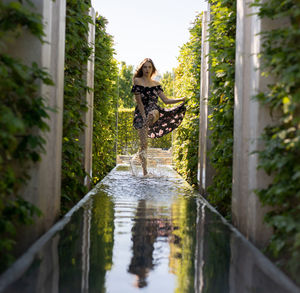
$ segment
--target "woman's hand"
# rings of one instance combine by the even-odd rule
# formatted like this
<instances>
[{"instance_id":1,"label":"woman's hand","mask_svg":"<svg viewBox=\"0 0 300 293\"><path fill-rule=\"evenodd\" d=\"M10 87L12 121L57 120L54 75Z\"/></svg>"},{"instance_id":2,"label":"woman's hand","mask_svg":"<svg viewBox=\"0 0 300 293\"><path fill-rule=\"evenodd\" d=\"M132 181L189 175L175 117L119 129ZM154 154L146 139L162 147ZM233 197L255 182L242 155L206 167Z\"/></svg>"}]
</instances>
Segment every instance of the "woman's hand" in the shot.
<instances>
[{"instance_id":1,"label":"woman's hand","mask_svg":"<svg viewBox=\"0 0 300 293\"><path fill-rule=\"evenodd\" d=\"M167 98L163 92L161 91L159 94L159 96L164 103L167 104L173 104L178 103L183 101L183 102L187 99L184 97L185 98L175 99L171 99Z\"/></svg>"}]
</instances>

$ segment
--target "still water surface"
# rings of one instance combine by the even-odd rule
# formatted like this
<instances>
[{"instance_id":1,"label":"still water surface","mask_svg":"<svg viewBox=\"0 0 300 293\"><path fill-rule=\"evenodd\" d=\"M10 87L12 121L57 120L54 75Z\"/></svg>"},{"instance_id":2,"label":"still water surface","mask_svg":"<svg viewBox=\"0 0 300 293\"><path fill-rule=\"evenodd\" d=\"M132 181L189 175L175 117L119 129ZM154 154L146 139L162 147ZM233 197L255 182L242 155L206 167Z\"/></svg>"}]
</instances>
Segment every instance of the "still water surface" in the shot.
<instances>
[{"instance_id":1,"label":"still water surface","mask_svg":"<svg viewBox=\"0 0 300 293\"><path fill-rule=\"evenodd\" d=\"M281 282L276 270L265 261L262 256L228 226L224 222L219 215L212 211L198 194L170 168L158 169L152 178L143 178L132 175L126 166L119 166L98 185L96 194L89 199L81 209L74 213L70 221L61 231L57 233L35 254L33 262L16 281L2 292L45 293L66 292L129 293L140 292L163 293L176 292L180 293L199 292L215 293L272 292L292 292Z\"/></svg>"},{"instance_id":2,"label":"still water surface","mask_svg":"<svg viewBox=\"0 0 300 293\"><path fill-rule=\"evenodd\" d=\"M143 288L143 292L193 292L195 277L195 266L197 202L193 192L185 182L168 169L156 171L155 176L147 179L133 176L123 166L123 170L108 176L99 187L99 192L93 199L93 204L91 222L91 239L90 258L91 272L89 280L90 289L102 287L103 292L132 292L138 292ZM94 257L93 253L105 251L104 256ZM99 275L103 275L101 284L97 283ZM98 261L104 258L104 262Z\"/></svg>"}]
</instances>

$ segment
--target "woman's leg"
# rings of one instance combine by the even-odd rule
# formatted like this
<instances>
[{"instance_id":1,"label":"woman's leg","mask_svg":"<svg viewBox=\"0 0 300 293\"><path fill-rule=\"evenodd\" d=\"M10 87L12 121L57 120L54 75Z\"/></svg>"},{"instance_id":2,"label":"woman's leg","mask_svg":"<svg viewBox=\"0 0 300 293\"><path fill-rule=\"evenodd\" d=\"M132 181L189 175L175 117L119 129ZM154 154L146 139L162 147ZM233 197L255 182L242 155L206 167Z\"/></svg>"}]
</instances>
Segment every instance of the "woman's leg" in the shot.
<instances>
[{"instance_id":1,"label":"woman's leg","mask_svg":"<svg viewBox=\"0 0 300 293\"><path fill-rule=\"evenodd\" d=\"M141 163L143 171L143 175L146 176L148 172L147 171L147 132L148 128L147 124L145 128L145 126L139 130L140 146L139 156Z\"/></svg>"},{"instance_id":2,"label":"woman's leg","mask_svg":"<svg viewBox=\"0 0 300 293\"><path fill-rule=\"evenodd\" d=\"M147 117L147 121L146 122L147 126L152 126L159 118L159 111L157 110L153 110L150 112L149 113Z\"/></svg>"},{"instance_id":3,"label":"woman's leg","mask_svg":"<svg viewBox=\"0 0 300 293\"><path fill-rule=\"evenodd\" d=\"M143 171L143 175L146 176L148 172L147 171L147 139L148 127L152 125L157 121L159 117L159 113L158 110L154 110L150 112L149 111L145 125L139 130L140 146L139 156L141 163Z\"/></svg>"}]
</instances>

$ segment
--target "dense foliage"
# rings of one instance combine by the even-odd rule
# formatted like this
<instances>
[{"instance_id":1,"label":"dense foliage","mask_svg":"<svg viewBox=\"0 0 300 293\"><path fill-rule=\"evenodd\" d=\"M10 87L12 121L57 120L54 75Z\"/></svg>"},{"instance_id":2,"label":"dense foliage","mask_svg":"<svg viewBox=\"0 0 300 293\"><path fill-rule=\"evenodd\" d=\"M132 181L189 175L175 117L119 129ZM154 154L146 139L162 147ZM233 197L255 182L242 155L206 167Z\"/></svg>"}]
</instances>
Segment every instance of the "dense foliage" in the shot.
<instances>
[{"instance_id":1,"label":"dense foliage","mask_svg":"<svg viewBox=\"0 0 300 293\"><path fill-rule=\"evenodd\" d=\"M22 60L10 56L9 49L6 44L17 38L26 30L41 41L44 34L41 16L34 12L34 7L27 1L13 1L4 5L1 0L0 5L0 91L1 95L0 108L0 240L0 270L2 270L13 261L11 252L15 244L14 238L17 228L24 224L29 224L33 222L33 216L41 213L35 206L21 198L19 194L20 187L30 178L28 172L31 165L39 160L45 141L41 133L48 130L47 120L48 116L47 112L48 108L43 97L39 93L41 84L51 85L52 83L47 73L35 63L28 65Z\"/></svg>"},{"instance_id":2,"label":"dense foliage","mask_svg":"<svg viewBox=\"0 0 300 293\"><path fill-rule=\"evenodd\" d=\"M131 91L133 80L133 66L131 65L127 65L123 60L120 65L119 77L118 81L119 101L118 106L121 108L131 108L135 106L135 102L132 94Z\"/></svg>"},{"instance_id":3,"label":"dense foliage","mask_svg":"<svg viewBox=\"0 0 300 293\"><path fill-rule=\"evenodd\" d=\"M175 97L187 97L186 107L187 105L187 111L184 119L181 125L177 130L173 144L173 156L176 170L186 179L192 184L197 184L197 178L198 147L199 131L199 107L200 77L201 55L201 44L202 22L202 14L198 14L190 30L190 38L188 42L181 47L179 58L178 57L179 65L175 71Z\"/></svg>"},{"instance_id":4,"label":"dense foliage","mask_svg":"<svg viewBox=\"0 0 300 293\"><path fill-rule=\"evenodd\" d=\"M172 145L172 133L170 133L163 136L163 137L151 139L150 137L148 141L148 146L151 148L158 148L169 149Z\"/></svg>"},{"instance_id":5,"label":"dense foliage","mask_svg":"<svg viewBox=\"0 0 300 293\"><path fill-rule=\"evenodd\" d=\"M93 133L93 181L95 183L102 179L115 165L116 161L116 121L117 101L118 97L117 90L117 80L118 72L117 63L114 58L113 39L106 31L107 20L101 16L97 16L96 23L95 52L94 89L94 110Z\"/></svg>"},{"instance_id":6,"label":"dense foliage","mask_svg":"<svg viewBox=\"0 0 300 293\"><path fill-rule=\"evenodd\" d=\"M62 157L62 210L65 211L76 203L86 191L86 187L82 184L86 175L82 165L83 150L79 140L80 136L84 129L85 125L83 121L82 113L88 109L84 98L88 89L85 77L87 61L91 53L91 49L87 41L89 27L89 23L92 23L92 18L87 14L91 5L89 0L82 1L72 0L67 0L66 23L65 63L64 107L63 118L63 134Z\"/></svg>"},{"instance_id":7,"label":"dense foliage","mask_svg":"<svg viewBox=\"0 0 300 293\"><path fill-rule=\"evenodd\" d=\"M160 83L163 89L166 96L172 98L174 95L174 86L175 78L175 74L173 71L172 73L167 71L168 72L165 72L160 80Z\"/></svg>"},{"instance_id":8,"label":"dense foliage","mask_svg":"<svg viewBox=\"0 0 300 293\"><path fill-rule=\"evenodd\" d=\"M139 138L138 133L134 128L133 126L134 108L120 108L118 111L118 136L117 140L118 148L117 146L118 154L133 154L137 152L138 151L139 143Z\"/></svg>"},{"instance_id":9,"label":"dense foliage","mask_svg":"<svg viewBox=\"0 0 300 293\"><path fill-rule=\"evenodd\" d=\"M208 103L210 110L208 125L210 132L210 138L212 145L209 155L210 161L215 171L213 183L208 189L208 199L224 216L229 216L231 209L232 181L233 134L234 87L235 69L235 45L236 23L236 1L220 0L216 1L210 0L211 20L209 30L209 44L210 48L209 52L210 72L211 79L210 92Z\"/></svg>"},{"instance_id":10,"label":"dense foliage","mask_svg":"<svg viewBox=\"0 0 300 293\"><path fill-rule=\"evenodd\" d=\"M273 177L273 181L267 188L258 190L258 195L262 203L273 207L272 211L267 214L266 221L273 229L274 233L269 246L269 250L281 266L288 270L294 279L299 282L300 266L300 151L300 49L299 43L300 37L300 4L290 0L283 1L279 0L272 0L262 4L258 1L254 2L259 8L259 17L275 20L286 21L286 25L281 25L276 29L262 33L263 45L261 56L263 63L262 70L264 75L272 75L277 81L269 85L269 90L265 93L260 93L256 97L262 104L270 107L273 112L281 113L281 117L276 124L266 128L261 138L264 144L263 150L259 151L259 168L263 168L267 173Z\"/></svg>"},{"instance_id":11,"label":"dense foliage","mask_svg":"<svg viewBox=\"0 0 300 293\"><path fill-rule=\"evenodd\" d=\"M171 72L173 73L167 71L167 72L163 74L163 75L159 80L160 83L163 89L164 93L168 98L173 99L175 94L175 88L174 90L175 82L175 72ZM160 99L158 99L158 105L163 108L170 108L174 107L174 104L166 104ZM171 144L171 138L170 140L170 146ZM167 137L169 137L168 134Z\"/></svg>"}]
</instances>

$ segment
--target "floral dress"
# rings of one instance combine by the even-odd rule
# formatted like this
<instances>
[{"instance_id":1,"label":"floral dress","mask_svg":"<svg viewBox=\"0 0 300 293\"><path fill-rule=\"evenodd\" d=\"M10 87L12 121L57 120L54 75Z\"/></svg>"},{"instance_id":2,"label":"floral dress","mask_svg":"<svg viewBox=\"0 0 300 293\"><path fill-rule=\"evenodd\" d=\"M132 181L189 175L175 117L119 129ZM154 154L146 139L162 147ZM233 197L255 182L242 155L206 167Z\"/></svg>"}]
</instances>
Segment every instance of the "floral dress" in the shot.
<instances>
[{"instance_id":1,"label":"floral dress","mask_svg":"<svg viewBox=\"0 0 300 293\"><path fill-rule=\"evenodd\" d=\"M186 109L184 103L169 109L164 109L158 106L158 97L159 93L163 91L161 85L146 87L139 85L133 85L132 92L136 94L140 94L142 102L143 103L146 116L148 115L148 113L154 110L158 110L159 114L159 118L153 125L149 127L148 132L148 136L151 138L157 138L169 133L180 125L184 117ZM140 129L143 127L144 123L142 116L137 106L136 105L134 116L133 125L136 129Z\"/></svg>"}]
</instances>

